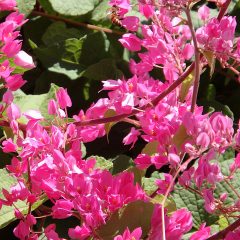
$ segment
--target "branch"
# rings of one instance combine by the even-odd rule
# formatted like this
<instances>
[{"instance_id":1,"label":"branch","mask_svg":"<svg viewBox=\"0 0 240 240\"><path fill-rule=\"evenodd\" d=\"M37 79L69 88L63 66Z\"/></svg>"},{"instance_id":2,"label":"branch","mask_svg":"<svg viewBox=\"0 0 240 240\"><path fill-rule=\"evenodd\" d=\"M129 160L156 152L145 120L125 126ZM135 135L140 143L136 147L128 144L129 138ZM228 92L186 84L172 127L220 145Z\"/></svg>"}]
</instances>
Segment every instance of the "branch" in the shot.
<instances>
[{"instance_id":1,"label":"branch","mask_svg":"<svg viewBox=\"0 0 240 240\"><path fill-rule=\"evenodd\" d=\"M46 17L50 19L57 20L55 21L60 21L73 25L80 27L84 27L92 30L103 31L103 32L113 34L120 35L120 36L124 34L124 32L113 30L107 28L101 27L94 25L84 23L75 21L70 19L65 18L60 16L51 15L43 12L37 11L32 11L31 15Z\"/></svg>"},{"instance_id":2,"label":"branch","mask_svg":"<svg viewBox=\"0 0 240 240\"><path fill-rule=\"evenodd\" d=\"M224 239L224 238L228 233L233 231L237 228L240 227L240 219L239 219L233 223L223 230L208 238L206 239L209 240L217 240Z\"/></svg>"},{"instance_id":3,"label":"branch","mask_svg":"<svg viewBox=\"0 0 240 240\"><path fill-rule=\"evenodd\" d=\"M200 79L201 70L201 66L200 53L198 49L198 45L196 37L195 32L192 21L189 7L187 7L185 12L186 12L187 19L188 21L188 25L190 29L193 41L194 46L195 58L195 62L194 79L194 85L192 99L191 108L191 112L194 112L195 106L196 105L198 92Z\"/></svg>"},{"instance_id":4,"label":"branch","mask_svg":"<svg viewBox=\"0 0 240 240\"><path fill-rule=\"evenodd\" d=\"M149 103L138 109L134 109L131 113L127 114L121 114L111 117L101 118L86 120L79 122L77 122L73 123L77 126L87 126L101 124L112 122L117 122L124 119L125 118L135 115L141 111L145 110L149 107L151 107L155 106L165 97L182 83L193 70L195 65L195 63L192 63L188 69L175 81L166 89L162 92L154 99Z\"/></svg>"},{"instance_id":5,"label":"branch","mask_svg":"<svg viewBox=\"0 0 240 240\"><path fill-rule=\"evenodd\" d=\"M218 15L217 19L220 20L222 19L226 12L230 3L231 3L231 0L227 0L222 6Z\"/></svg>"}]
</instances>

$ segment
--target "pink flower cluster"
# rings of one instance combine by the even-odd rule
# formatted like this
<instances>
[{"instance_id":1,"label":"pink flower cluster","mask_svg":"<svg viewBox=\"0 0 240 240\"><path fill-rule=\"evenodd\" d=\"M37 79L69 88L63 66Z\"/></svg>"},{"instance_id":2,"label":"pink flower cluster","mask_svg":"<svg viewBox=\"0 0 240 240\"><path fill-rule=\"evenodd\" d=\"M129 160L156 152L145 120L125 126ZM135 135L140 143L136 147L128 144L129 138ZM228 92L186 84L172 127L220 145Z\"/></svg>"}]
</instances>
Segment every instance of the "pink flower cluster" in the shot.
<instances>
[{"instance_id":1,"label":"pink flower cluster","mask_svg":"<svg viewBox=\"0 0 240 240\"><path fill-rule=\"evenodd\" d=\"M69 230L69 236L75 239L83 239L83 236L89 236L100 226L105 223L107 218L114 212L130 202L142 199L145 200L145 194L139 185L134 185L134 178L132 173L124 172L116 176L112 176L110 172L94 168L96 162L94 158L83 160L81 156L81 145L78 139L76 126L72 123L67 126L52 126L47 132L41 124L43 119L37 111L24 114L28 119L26 126L24 137L16 132L18 138L15 144L10 138L3 142L3 152L16 152L18 157L13 157L12 163L6 167L18 180L17 184L11 187L10 191L3 188L3 194L5 198L1 200L1 204L12 206L15 201L19 200L26 201L30 204L35 203L41 196L45 195L53 202L52 213L52 218L63 219L75 215L83 221L83 225ZM21 220L18 226L15 230L15 235L21 239L25 239L25 237L35 236L34 232L30 232L30 226L35 224L35 221L29 222L30 215L25 216L19 215ZM60 88L56 94L58 109L64 108L70 105L70 99L65 90ZM6 108L10 118L14 121L20 118L21 114L15 105L12 103ZM26 180L25 174L29 174Z\"/></svg>"},{"instance_id":2,"label":"pink flower cluster","mask_svg":"<svg viewBox=\"0 0 240 240\"><path fill-rule=\"evenodd\" d=\"M19 89L26 82L22 78L21 74L14 73L15 68L10 62L14 61L14 64L20 67L27 69L33 68L35 66L31 57L25 52L21 51L21 47L22 43L18 38L19 34L18 28L23 25L26 21L24 19L24 15L17 12L14 12L7 16L4 22L0 24L0 36L1 46L0 67L0 76L4 81L5 87L13 91ZM11 10L15 5L15 1L8 2L4 1L0 3L0 10L1 6L4 10Z\"/></svg>"},{"instance_id":3,"label":"pink flower cluster","mask_svg":"<svg viewBox=\"0 0 240 240\"><path fill-rule=\"evenodd\" d=\"M240 147L240 129L234 136L233 120L221 113L203 114L203 108L192 104L193 88L191 83L187 89L184 83L176 87L158 101L155 100L173 85L186 71L188 62L191 61L195 50L192 41L191 25L178 16L190 2L185 0L157 1L139 1L139 11L151 24L141 24L137 16L125 16L132 8L130 0L111 0L110 5L118 9L124 27L131 32L124 34L119 41L128 50L138 52L139 61L130 60L130 69L133 75L130 79L109 80L103 81L103 90L108 91L108 97L99 100L91 105L85 112L81 110L74 118L75 122L68 123L67 108L73 105L66 89L59 88L54 99L48 102L48 112L53 118L50 127L40 112L33 109L23 113L13 102L12 92L20 88L25 82L20 74L15 74L14 70L17 66L26 69L34 67L33 59L21 49L18 28L26 22L22 14L15 12L10 14L0 26L1 55L0 60L0 75L7 90L4 95L0 109L4 123L12 129L14 136L2 142L2 148L5 153L14 153L11 163L5 167L17 180L17 184L8 189L2 188L4 198L0 200L0 205L15 206L15 217L20 220L13 233L20 239L38 239L39 234L33 231L38 219L31 213L33 204L43 197L49 199L52 205L47 210L48 215L55 219L77 218L80 222L78 226L68 229L68 234L71 239L85 239L95 237L100 227L105 224L114 213L128 204L137 200L150 201L155 193L166 195L174 190L174 183L177 179L179 184L186 188L191 188L203 198L205 210L210 214L216 211L233 212L239 209L238 204L228 207L223 206L228 196L225 192L217 199L213 196L217 183L231 179L240 166L240 158L239 153L230 167L230 176L224 176L218 162L214 160L218 154L223 154L227 148L232 147L239 151ZM146 146L134 161L138 168L145 169L152 165L159 169L166 165L170 167L170 172L164 174L164 179L156 179L157 191L149 197L135 181L133 173L125 171L113 176L109 171L96 167L96 161L94 157L84 160L81 151L81 142L90 142L106 134L106 126L102 122L109 116L114 117L121 116L135 125L122 141L133 148L139 137L146 141ZM240 41L237 42L237 49L233 47L236 22L235 17L209 18L208 8L204 7L199 10L199 14L205 25L196 30L196 36L200 49L213 52L221 62L227 61L229 56L238 56L240 52ZM191 214L187 209L179 209L170 215L160 204L155 204L148 240L168 239L180 240L184 234L192 229L193 222ZM140 239L143 232L140 226L135 229L128 229L116 236L114 240ZM210 228L203 225L189 238L203 240L210 236ZM62 239L58 236L54 223L43 229L46 237L53 240ZM150 73L155 67L161 69L165 78L161 81L151 78ZM30 208L25 216L14 204L19 200L25 201ZM11 10L16 6L15 1L0 1L0 10ZM238 230L227 235L226 240L239 236ZM193 160L198 162L189 168L186 164ZM141 38L133 34L140 29L142 34ZM26 118L27 124L20 123L20 118ZM205 62L201 60L200 64L204 67ZM193 79L193 73L187 76ZM127 118L134 114L135 118Z\"/></svg>"},{"instance_id":4,"label":"pink flower cluster","mask_svg":"<svg viewBox=\"0 0 240 240\"><path fill-rule=\"evenodd\" d=\"M200 45L204 50L205 51L211 51L215 53L218 58L223 60L226 61L229 59L229 55L231 56L233 51L234 41L234 36L237 23L236 22L236 17L226 16L219 21L217 18L213 18L209 20L207 24L197 30L196 33L197 40Z\"/></svg>"}]
</instances>

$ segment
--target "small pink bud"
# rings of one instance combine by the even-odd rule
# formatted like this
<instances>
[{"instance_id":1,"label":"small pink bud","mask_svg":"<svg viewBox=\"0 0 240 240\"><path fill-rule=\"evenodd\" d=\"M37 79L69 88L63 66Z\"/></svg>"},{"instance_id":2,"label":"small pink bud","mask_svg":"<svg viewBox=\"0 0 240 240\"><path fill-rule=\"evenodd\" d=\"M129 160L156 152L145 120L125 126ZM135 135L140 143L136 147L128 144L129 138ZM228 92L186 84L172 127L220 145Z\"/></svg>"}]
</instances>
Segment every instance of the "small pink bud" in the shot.
<instances>
[{"instance_id":1,"label":"small pink bud","mask_svg":"<svg viewBox=\"0 0 240 240\"><path fill-rule=\"evenodd\" d=\"M60 107L60 108L65 109L67 107L71 107L72 105L71 99L70 98L68 94L66 89L62 88L61 88L57 91L56 95L57 101Z\"/></svg>"},{"instance_id":2,"label":"small pink bud","mask_svg":"<svg viewBox=\"0 0 240 240\"><path fill-rule=\"evenodd\" d=\"M224 193L220 195L220 200L223 202L228 198L228 194L226 193Z\"/></svg>"},{"instance_id":3,"label":"small pink bud","mask_svg":"<svg viewBox=\"0 0 240 240\"><path fill-rule=\"evenodd\" d=\"M16 120L16 119L20 118L21 115L20 110L17 105L16 105L13 103L11 103L9 107L7 109L7 114L8 118L12 121L12 120Z\"/></svg>"},{"instance_id":4,"label":"small pink bud","mask_svg":"<svg viewBox=\"0 0 240 240\"><path fill-rule=\"evenodd\" d=\"M14 97L13 96L12 92L9 90L8 90L4 93L2 101L6 103L7 104L13 103L12 102Z\"/></svg>"},{"instance_id":5,"label":"small pink bud","mask_svg":"<svg viewBox=\"0 0 240 240\"><path fill-rule=\"evenodd\" d=\"M21 50L21 51L18 52L15 56L15 58L14 63L19 66L25 68L30 69L35 67L35 65L31 56L26 53L26 52Z\"/></svg>"},{"instance_id":6,"label":"small pink bud","mask_svg":"<svg viewBox=\"0 0 240 240\"><path fill-rule=\"evenodd\" d=\"M208 19L210 16L210 9L205 5L204 5L200 7L198 11L198 15L200 19L204 21L208 20Z\"/></svg>"},{"instance_id":7,"label":"small pink bud","mask_svg":"<svg viewBox=\"0 0 240 240\"><path fill-rule=\"evenodd\" d=\"M141 40L133 34L131 33L126 33L128 34L124 34L120 40L119 40L122 45L126 48L131 51L140 51L141 49Z\"/></svg>"}]
</instances>

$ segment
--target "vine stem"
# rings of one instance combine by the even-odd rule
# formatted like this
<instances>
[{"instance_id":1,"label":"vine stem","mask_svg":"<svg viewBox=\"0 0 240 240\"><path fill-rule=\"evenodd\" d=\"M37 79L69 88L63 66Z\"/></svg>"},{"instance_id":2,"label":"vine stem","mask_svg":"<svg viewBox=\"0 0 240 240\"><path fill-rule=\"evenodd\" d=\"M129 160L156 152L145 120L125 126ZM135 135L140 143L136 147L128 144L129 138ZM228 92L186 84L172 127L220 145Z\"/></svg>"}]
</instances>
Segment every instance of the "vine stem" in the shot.
<instances>
[{"instance_id":1,"label":"vine stem","mask_svg":"<svg viewBox=\"0 0 240 240\"><path fill-rule=\"evenodd\" d=\"M171 182L168 187L161 204L161 210L162 226L162 236L163 240L166 240L165 222L165 215L164 206L166 202L168 196L178 175L181 171L185 170L187 166L187 165L195 158L191 157L179 167L174 176Z\"/></svg>"},{"instance_id":2,"label":"vine stem","mask_svg":"<svg viewBox=\"0 0 240 240\"><path fill-rule=\"evenodd\" d=\"M223 230L208 238L206 239L209 240L219 240L224 238L228 233L233 231L240 226L240 217L238 220L233 223Z\"/></svg>"},{"instance_id":3,"label":"vine stem","mask_svg":"<svg viewBox=\"0 0 240 240\"><path fill-rule=\"evenodd\" d=\"M73 25L80 27L84 27L88 29L93 30L102 31L106 33L120 35L120 36L124 34L125 32L118 31L109 29L109 28L100 27L95 25L85 23L81 22L79 22L69 19L59 16L49 14L44 12L38 11L32 11L31 13L32 15L46 17L53 20L60 21Z\"/></svg>"},{"instance_id":4,"label":"vine stem","mask_svg":"<svg viewBox=\"0 0 240 240\"><path fill-rule=\"evenodd\" d=\"M195 63L192 63L188 69L175 81L166 89L163 91L154 99L149 103L141 107L142 108L132 110L132 112L128 114L120 114L115 116L109 117L86 120L84 120L80 122L75 122L75 125L80 126L89 126L94 125L107 123L112 122L116 122L129 117L135 115L141 111L145 110L149 107L151 107L155 106L165 97L176 88L187 78L189 74L193 71Z\"/></svg>"},{"instance_id":5,"label":"vine stem","mask_svg":"<svg viewBox=\"0 0 240 240\"><path fill-rule=\"evenodd\" d=\"M194 111L196 104L198 92L200 79L201 69L200 53L198 47L198 45L195 32L192 21L191 16L190 9L188 6L185 10L186 16L187 16L188 24L189 27L191 32L194 48L195 55L195 59L194 78L194 83L192 99L191 108L191 112L195 112Z\"/></svg>"}]
</instances>

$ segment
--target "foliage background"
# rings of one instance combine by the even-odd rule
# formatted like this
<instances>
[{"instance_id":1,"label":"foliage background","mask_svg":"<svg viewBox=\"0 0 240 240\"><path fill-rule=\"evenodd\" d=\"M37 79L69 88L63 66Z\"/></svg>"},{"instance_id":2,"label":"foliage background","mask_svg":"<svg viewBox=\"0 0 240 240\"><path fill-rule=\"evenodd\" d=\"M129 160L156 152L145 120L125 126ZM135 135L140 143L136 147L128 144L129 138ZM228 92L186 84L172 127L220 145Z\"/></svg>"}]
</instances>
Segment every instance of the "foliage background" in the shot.
<instances>
[{"instance_id":1,"label":"foliage background","mask_svg":"<svg viewBox=\"0 0 240 240\"><path fill-rule=\"evenodd\" d=\"M65 1L53 0L18 0L19 10L27 15L29 20L21 30L23 41L23 49L33 57L37 67L25 73L24 77L27 81L22 91L18 91L16 101L22 109L38 108L46 112L47 101L53 96L52 83L67 88L74 104L69 110L69 116L76 114L82 109L87 109L91 103L102 97L106 96L106 92L101 92L102 80L132 77L128 68L128 62L131 57L137 60L137 56L123 49L118 40L124 30L112 25L106 14L108 7L108 0L69 0ZM216 110L221 111L235 119L239 119L240 115L239 99L240 89L237 77L229 70L222 69L217 63L214 75L210 79L209 69L202 73L198 104L203 105L206 112ZM144 145L143 141L139 140L133 150L129 150L129 146L125 147L121 144L123 137L130 131L130 125L121 123L113 127L108 138L104 137L86 145L86 157L93 155L101 156L113 162L113 174L128 168L131 164L131 160L140 152ZM228 14L236 16L238 21L237 34L240 35L240 1L232 1ZM67 223L68 228L77 224L72 218L62 221L56 221L58 229L62 236L66 234L64 227ZM7 227L0 230L1 238L6 239L15 239L11 232L16 223L12 223ZM89 29L85 24L89 24L114 30L113 34ZM9 163L10 157L0 151L1 159L0 164L1 168ZM150 72L153 77L163 80L162 73L157 69ZM209 4L212 16L218 14L214 4ZM196 27L200 25L196 12L193 12L194 23ZM62 17L65 21L52 20L53 16ZM130 15L138 15L137 10L134 6ZM147 179L155 169L150 169L146 174ZM6 12L0 16L4 19ZM44 12L47 16L39 16ZM200 5L205 1L200 1ZM74 21L69 24L69 20ZM198 6L194 9L197 11Z\"/></svg>"}]
</instances>

